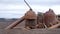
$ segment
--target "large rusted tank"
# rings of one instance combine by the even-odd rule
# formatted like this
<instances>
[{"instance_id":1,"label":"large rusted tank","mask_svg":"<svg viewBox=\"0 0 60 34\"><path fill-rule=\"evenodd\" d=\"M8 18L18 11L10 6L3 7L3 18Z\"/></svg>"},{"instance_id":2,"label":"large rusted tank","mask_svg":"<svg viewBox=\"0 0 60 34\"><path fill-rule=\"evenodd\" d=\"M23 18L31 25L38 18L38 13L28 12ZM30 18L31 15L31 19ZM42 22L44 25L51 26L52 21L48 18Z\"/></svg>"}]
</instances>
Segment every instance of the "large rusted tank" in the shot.
<instances>
[{"instance_id":1,"label":"large rusted tank","mask_svg":"<svg viewBox=\"0 0 60 34\"><path fill-rule=\"evenodd\" d=\"M37 20L36 22L37 17L35 13L31 8L30 10L26 12L24 18L26 23L25 24L26 29L28 27L32 29L36 28Z\"/></svg>"},{"instance_id":2,"label":"large rusted tank","mask_svg":"<svg viewBox=\"0 0 60 34\"><path fill-rule=\"evenodd\" d=\"M49 27L55 24L57 24L58 20L56 16L56 15L52 9L48 9L50 10L48 11L44 14L44 20L45 24Z\"/></svg>"},{"instance_id":3,"label":"large rusted tank","mask_svg":"<svg viewBox=\"0 0 60 34\"><path fill-rule=\"evenodd\" d=\"M43 19L44 13L40 12L38 12L37 17L37 24L38 24L37 28L45 28L44 24L43 23Z\"/></svg>"}]
</instances>

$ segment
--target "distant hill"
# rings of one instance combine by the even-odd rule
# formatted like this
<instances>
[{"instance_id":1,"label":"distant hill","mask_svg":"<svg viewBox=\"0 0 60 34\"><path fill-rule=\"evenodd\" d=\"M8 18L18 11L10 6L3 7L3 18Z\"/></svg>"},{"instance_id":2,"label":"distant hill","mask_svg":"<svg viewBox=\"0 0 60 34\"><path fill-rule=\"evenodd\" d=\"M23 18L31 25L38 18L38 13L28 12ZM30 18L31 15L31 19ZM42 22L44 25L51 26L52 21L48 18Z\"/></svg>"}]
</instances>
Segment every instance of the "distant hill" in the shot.
<instances>
[{"instance_id":1,"label":"distant hill","mask_svg":"<svg viewBox=\"0 0 60 34\"><path fill-rule=\"evenodd\" d=\"M14 21L18 19L18 18L7 19L5 18L0 18L0 22L3 21Z\"/></svg>"}]
</instances>

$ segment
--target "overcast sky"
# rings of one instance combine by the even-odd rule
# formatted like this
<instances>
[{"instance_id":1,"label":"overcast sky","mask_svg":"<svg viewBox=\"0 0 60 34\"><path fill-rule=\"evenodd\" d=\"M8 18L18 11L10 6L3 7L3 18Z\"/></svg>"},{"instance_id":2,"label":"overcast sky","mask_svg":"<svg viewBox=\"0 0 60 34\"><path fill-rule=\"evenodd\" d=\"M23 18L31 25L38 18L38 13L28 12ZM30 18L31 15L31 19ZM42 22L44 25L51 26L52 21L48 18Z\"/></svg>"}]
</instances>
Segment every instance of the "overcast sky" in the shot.
<instances>
[{"instance_id":1,"label":"overcast sky","mask_svg":"<svg viewBox=\"0 0 60 34\"><path fill-rule=\"evenodd\" d=\"M26 14L26 10L27 12L29 9L27 6L24 2L24 0L0 0L0 18L18 18L24 15L25 12ZM60 0L26 0L32 8L36 13L39 12L43 12L44 13L45 12L50 8L54 10L55 14L60 14Z\"/></svg>"}]
</instances>

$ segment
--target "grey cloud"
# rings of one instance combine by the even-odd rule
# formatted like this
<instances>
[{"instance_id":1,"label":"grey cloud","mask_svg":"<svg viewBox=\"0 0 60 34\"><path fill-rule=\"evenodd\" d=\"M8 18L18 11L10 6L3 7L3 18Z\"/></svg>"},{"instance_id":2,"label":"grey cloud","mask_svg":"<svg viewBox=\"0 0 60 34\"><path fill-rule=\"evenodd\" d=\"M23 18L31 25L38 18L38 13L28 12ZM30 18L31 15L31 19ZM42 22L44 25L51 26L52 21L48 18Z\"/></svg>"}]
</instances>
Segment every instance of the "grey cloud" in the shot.
<instances>
[{"instance_id":1,"label":"grey cloud","mask_svg":"<svg viewBox=\"0 0 60 34\"><path fill-rule=\"evenodd\" d=\"M24 3L23 0L0 0L0 3L5 4L23 4Z\"/></svg>"},{"instance_id":2,"label":"grey cloud","mask_svg":"<svg viewBox=\"0 0 60 34\"><path fill-rule=\"evenodd\" d=\"M8 9L10 10L6 9L2 9L1 11L0 9L0 18L18 18L19 17L24 15L21 13L22 14L16 13L11 12L11 13L7 11L17 11L18 12L23 10L25 12L27 10L23 9L22 10L18 9L10 9L12 10ZM45 5L49 6L56 5L60 5L60 0L25 0L31 5L41 5L45 6ZM14 4L12 5L17 4L24 4L24 1L22 0L0 0L0 4L5 4L3 5L10 4ZM3 7L3 6L2 5L2 7ZM6 14L6 12L7 12L7 13ZM12 16L13 17L11 17L11 16Z\"/></svg>"},{"instance_id":3,"label":"grey cloud","mask_svg":"<svg viewBox=\"0 0 60 34\"><path fill-rule=\"evenodd\" d=\"M31 4L35 5L33 4L38 5L38 4L41 5L60 5L60 0L25 0L30 4ZM24 1L22 0L0 0L0 3L9 4L24 4Z\"/></svg>"},{"instance_id":4,"label":"grey cloud","mask_svg":"<svg viewBox=\"0 0 60 34\"><path fill-rule=\"evenodd\" d=\"M60 5L60 0L38 0L34 1L32 0L31 3L31 4L42 5Z\"/></svg>"}]
</instances>

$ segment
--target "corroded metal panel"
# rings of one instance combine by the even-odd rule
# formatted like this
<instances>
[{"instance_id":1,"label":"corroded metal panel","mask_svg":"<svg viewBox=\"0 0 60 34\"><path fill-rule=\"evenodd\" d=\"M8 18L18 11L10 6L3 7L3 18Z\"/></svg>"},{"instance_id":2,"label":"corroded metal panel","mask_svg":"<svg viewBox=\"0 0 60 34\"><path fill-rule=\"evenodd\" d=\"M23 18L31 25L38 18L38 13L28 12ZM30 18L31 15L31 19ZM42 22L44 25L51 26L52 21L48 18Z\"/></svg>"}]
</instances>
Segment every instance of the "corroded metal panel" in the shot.
<instances>
[{"instance_id":1,"label":"corroded metal panel","mask_svg":"<svg viewBox=\"0 0 60 34\"><path fill-rule=\"evenodd\" d=\"M37 17L35 13L31 8L30 10L25 13L25 19L37 19Z\"/></svg>"}]
</instances>

